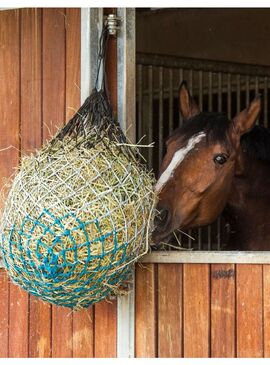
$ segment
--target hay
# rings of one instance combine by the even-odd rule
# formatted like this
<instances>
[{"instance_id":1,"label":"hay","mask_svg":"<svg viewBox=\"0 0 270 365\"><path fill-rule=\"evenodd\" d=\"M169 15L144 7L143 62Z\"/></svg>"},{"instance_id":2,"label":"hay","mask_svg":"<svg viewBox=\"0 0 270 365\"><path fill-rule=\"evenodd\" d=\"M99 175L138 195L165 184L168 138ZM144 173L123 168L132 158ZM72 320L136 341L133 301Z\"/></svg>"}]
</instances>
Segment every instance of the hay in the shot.
<instances>
[{"instance_id":1,"label":"hay","mask_svg":"<svg viewBox=\"0 0 270 365\"><path fill-rule=\"evenodd\" d=\"M1 223L1 252L5 266L12 280L27 291L49 302L77 309L88 306L112 294L118 293L124 280L128 278L132 264L142 255L148 251L148 240L151 229L155 199L153 191L154 177L134 157L134 148L114 141L98 129L92 128L88 134L72 138L66 135L62 140L58 138L47 144L34 155L23 157L4 206Z\"/></svg>"}]
</instances>

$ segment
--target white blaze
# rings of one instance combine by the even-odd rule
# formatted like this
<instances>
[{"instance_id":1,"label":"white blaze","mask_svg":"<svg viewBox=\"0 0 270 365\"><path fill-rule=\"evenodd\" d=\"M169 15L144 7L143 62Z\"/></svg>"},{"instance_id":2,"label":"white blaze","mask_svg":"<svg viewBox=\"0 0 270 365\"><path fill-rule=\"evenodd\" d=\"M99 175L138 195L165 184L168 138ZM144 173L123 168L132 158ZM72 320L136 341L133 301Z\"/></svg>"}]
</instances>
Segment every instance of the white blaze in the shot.
<instances>
[{"instance_id":1,"label":"white blaze","mask_svg":"<svg viewBox=\"0 0 270 365\"><path fill-rule=\"evenodd\" d=\"M175 170L181 163L185 158L189 151L191 151L195 146L195 145L199 143L206 134L202 132L201 132L196 135L193 136L188 142L186 146L180 149L175 152L171 161L164 172L161 175L156 184L155 189L156 192L159 192L171 177L172 177Z\"/></svg>"}]
</instances>

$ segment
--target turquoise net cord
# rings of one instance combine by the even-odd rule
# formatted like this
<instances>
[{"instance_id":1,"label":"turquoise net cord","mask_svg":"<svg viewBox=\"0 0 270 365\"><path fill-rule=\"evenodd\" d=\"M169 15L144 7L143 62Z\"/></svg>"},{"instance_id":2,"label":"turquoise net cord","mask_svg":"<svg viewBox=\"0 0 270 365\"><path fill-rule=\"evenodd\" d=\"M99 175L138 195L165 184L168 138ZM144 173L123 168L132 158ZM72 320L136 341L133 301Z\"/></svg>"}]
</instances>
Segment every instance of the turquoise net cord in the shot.
<instances>
[{"instance_id":1,"label":"turquoise net cord","mask_svg":"<svg viewBox=\"0 0 270 365\"><path fill-rule=\"evenodd\" d=\"M111 287L120 282L126 281L131 273L131 267L128 265L123 267L123 263L133 260L133 255L127 256L127 242L121 243L117 242L117 231L115 230L103 234L97 219L91 221L83 222L72 213L67 214L62 217L56 217L49 211L45 209L35 221L29 216L25 217L21 227L17 227L13 226L8 235L2 234L2 241L8 241L9 253L4 250L5 245L0 245L1 254L4 259L4 264L7 270L13 272L12 280L33 295L44 298L51 303L72 308L77 306L79 301L81 307L86 307L110 295L112 290ZM34 252L30 250L32 235L36 227L42 228L42 233L36 242L36 248ZM95 225L101 235L91 240L88 235L86 227L91 224ZM62 221L71 215L77 223L77 226L69 230L64 227ZM77 245L72 234L79 230L84 233L85 241ZM62 237L68 238L73 245L65 249L63 243L60 251L55 251L55 245L63 242ZM101 243L103 248L102 253L98 255L91 253L91 246L98 242ZM109 237L112 237L114 242L113 249L105 253L104 246L105 240ZM84 262L78 260L77 250L86 247L87 255ZM49 233L53 238L50 246L43 242L42 237ZM88 267L92 260L99 260L99 263L93 272ZM46 215L54 221L47 226L40 222ZM74 256L73 262L68 262L66 256L68 252L72 252ZM88 292L92 295L87 299L83 295L84 301L80 302L82 295ZM78 265L80 265L80 272L76 274L76 279L72 278ZM22 237L27 237L27 244L25 248L22 244ZM32 226L28 233L25 232L25 226L30 223ZM76 284L72 291L67 293L67 287ZM108 264L104 266L104 257L109 256ZM121 249L121 255L116 260L116 254ZM108 272L115 267L119 267L119 270L112 270L112 274ZM19 242L13 239L19 236ZM101 274L97 280L97 271ZM58 235L54 232L57 226ZM59 235L59 228L63 229ZM9 256L9 260L5 259ZM35 261L32 256L35 256ZM83 269L81 267L83 263Z\"/></svg>"}]
</instances>

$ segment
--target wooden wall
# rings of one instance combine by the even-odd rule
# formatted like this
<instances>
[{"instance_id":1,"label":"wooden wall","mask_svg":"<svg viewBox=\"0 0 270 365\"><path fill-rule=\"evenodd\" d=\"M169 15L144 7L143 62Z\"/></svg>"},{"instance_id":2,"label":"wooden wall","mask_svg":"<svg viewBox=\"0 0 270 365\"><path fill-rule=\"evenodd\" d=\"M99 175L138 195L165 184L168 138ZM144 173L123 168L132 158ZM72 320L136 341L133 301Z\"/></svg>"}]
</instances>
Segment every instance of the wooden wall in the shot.
<instances>
[{"instance_id":1,"label":"wooden wall","mask_svg":"<svg viewBox=\"0 0 270 365\"><path fill-rule=\"evenodd\" d=\"M270 266L266 265L145 264L136 268L135 348L137 357L220 357L224 356L253 357L270 356ZM80 9L24 9L0 12L0 168L1 184L12 172L14 166L18 165L21 153L28 153L37 147L71 116L80 103ZM5 272L0 270L0 357L116 357L116 301L101 303L81 312L73 313L69 310L49 305L27 294L9 282Z\"/></svg>"},{"instance_id":2,"label":"wooden wall","mask_svg":"<svg viewBox=\"0 0 270 365\"><path fill-rule=\"evenodd\" d=\"M143 267L137 267L136 284L136 357L266 357L270 357L270 265L244 264L144 264Z\"/></svg>"},{"instance_id":3,"label":"wooden wall","mask_svg":"<svg viewBox=\"0 0 270 365\"><path fill-rule=\"evenodd\" d=\"M80 104L80 9L22 9L24 10L0 11L0 167L1 183L12 173L13 167L18 164L21 153L26 153L40 146L64 121L69 119ZM89 357L116 356L116 302L110 304L105 302L78 313L73 313L69 310L46 304L22 291L11 283L2 269L0 275L0 357ZM13 148L2 150L9 146Z\"/></svg>"}]
</instances>

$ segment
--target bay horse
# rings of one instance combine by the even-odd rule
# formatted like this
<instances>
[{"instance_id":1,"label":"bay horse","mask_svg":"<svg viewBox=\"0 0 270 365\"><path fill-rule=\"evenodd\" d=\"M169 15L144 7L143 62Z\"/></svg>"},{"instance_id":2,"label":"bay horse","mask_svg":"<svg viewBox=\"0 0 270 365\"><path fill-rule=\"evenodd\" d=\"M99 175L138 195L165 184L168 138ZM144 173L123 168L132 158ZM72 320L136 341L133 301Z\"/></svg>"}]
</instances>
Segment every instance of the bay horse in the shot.
<instances>
[{"instance_id":1,"label":"bay horse","mask_svg":"<svg viewBox=\"0 0 270 365\"><path fill-rule=\"evenodd\" d=\"M155 188L159 198L157 206L158 213L155 219L155 228L153 234L153 240L156 244L162 242L176 229L185 229L201 227L212 223L223 211L235 233L230 236L230 244L229 249L248 250L270 250L270 217L268 213L270 206L270 133L266 128L254 126L261 110L261 100L259 95L254 99L247 108L243 110L230 121L223 113L201 112L191 95L184 81L179 88L179 106L184 122L182 126L173 132L166 142L167 151L161 165L158 179Z\"/></svg>"}]
</instances>

